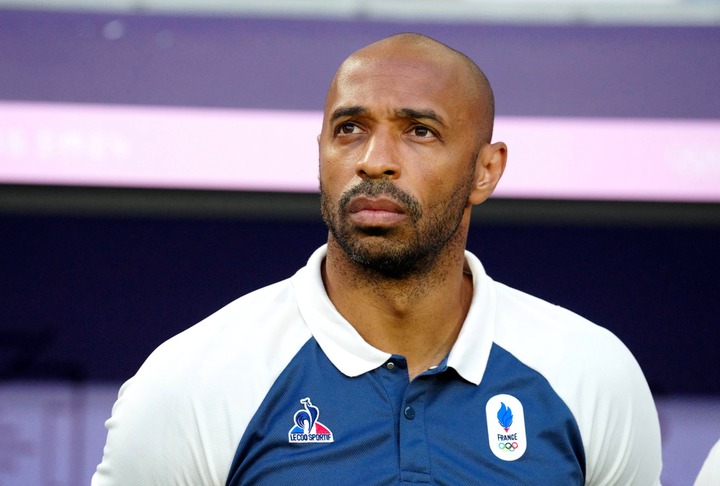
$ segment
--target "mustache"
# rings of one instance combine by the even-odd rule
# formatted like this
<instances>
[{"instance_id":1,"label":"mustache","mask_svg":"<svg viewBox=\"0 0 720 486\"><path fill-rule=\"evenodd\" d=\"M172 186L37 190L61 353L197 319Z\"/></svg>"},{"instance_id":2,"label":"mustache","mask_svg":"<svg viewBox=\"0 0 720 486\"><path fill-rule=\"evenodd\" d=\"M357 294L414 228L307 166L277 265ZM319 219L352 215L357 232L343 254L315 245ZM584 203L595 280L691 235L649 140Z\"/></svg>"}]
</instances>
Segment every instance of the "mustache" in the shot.
<instances>
[{"instance_id":1,"label":"mustache","mask_svg":"<svg viewBox=\"0 0 720 486\"><path fill-rule=\"evenodd\" d=\"M365 179L344 193L339 200L339 209L342 213L346 212L347 207L354 198L360 196L376 197L385 196L393 199L400 204L409 216L414 220L418 220L422 215L422 209L419 203L414 197L400 189L387 179L373 180Z\"/></svg>"}]
</instances>

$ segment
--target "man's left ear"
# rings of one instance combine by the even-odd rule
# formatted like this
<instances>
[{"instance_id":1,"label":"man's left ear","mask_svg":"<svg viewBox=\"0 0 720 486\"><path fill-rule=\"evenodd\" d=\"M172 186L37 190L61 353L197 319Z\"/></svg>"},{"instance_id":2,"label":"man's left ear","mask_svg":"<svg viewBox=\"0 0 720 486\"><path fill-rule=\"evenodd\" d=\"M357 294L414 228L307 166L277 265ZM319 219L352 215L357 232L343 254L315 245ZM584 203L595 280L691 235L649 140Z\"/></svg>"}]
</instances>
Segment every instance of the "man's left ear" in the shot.
<instances>
[{"instance_id":1,"label":"man's left ear","mask_svg":"<svg viewBox=\"0 0 720 486\"><path fill-rule=\"evenodd\" d=\"M476 183L474 189L469 198L470 203L474 205L480 204L489 198L497 185L505 169L507 158L507 146L503 141L490 144L485 144L482 148L478 156L476 174Z\"/></svg>"}]
</instances>

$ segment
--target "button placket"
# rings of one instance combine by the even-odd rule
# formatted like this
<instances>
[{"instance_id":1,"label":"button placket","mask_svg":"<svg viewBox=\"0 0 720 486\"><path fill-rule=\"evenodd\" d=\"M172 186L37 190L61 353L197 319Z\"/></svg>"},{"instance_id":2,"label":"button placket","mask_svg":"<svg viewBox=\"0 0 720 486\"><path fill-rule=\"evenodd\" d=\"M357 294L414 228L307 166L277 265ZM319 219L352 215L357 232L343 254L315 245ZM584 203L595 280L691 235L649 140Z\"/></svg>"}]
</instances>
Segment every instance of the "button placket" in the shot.
<instances>
[{"instance_id":1,"label":"button placket","mask_svg":"<svg viewBox=\"0 0 720 486\"><path fill-rule=\"evenodd\" d=\"M401 413L399 428L400 438L399 442L400 450L400 460L401 476L404 481L427 482L430 478L430 461L424 412L424 380L420 379L410 383L406 390L405 397L400 409Z\"/></svg>"}]
</instances>

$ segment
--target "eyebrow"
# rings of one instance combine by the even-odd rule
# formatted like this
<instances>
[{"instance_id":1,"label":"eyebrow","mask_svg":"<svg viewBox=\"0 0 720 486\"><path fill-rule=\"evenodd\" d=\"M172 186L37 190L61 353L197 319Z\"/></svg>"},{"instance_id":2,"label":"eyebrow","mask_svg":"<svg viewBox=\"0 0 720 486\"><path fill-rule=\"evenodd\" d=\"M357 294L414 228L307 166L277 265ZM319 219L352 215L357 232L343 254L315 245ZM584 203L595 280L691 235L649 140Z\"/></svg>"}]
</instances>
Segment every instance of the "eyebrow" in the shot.
<instances>
[{"instance_id":1,"label":"eyebrow","mask_svg":"<svg viewBox=\"0 0 720 486\"><path fill-rule=\"evenodd\" d=\"M417 110L409 108L404 108L395 111L396 116L403 118L422 119L427 119L432 120L438 123L443 126L446 126L442 118L435 111L431 109L421 110Z\"/></svg>"},{"instance_id":2,"label":"eyebrow","mask_svg":"<svg viewBox=\"0 0 720 486\"><path fill-rule=\"evenodd\" d=\"M329 120L334 121L343 117L350 117L359 115L367 113L369 111L365 108L360 106L352 106L350 107L341 107L333 111L333 112Z\"/></svg>"},{"instance_id":3,"label":"eyebrow","mask_svg":"<svg viewBox=\"0 0 720 486\"><path fill-rule=\"evenodd\" d=\"M427 119L435 121L443 126L446 126L441 116L439 116L433 109L420 110L409 108L403 108L395 111L395 116L400 118L423 119ZM367 114L369 110L361 106L352 106L348 107L341 107L333 111L330 118L333 121L345 117L349 117Z\"/></svg>"}]
</instances>

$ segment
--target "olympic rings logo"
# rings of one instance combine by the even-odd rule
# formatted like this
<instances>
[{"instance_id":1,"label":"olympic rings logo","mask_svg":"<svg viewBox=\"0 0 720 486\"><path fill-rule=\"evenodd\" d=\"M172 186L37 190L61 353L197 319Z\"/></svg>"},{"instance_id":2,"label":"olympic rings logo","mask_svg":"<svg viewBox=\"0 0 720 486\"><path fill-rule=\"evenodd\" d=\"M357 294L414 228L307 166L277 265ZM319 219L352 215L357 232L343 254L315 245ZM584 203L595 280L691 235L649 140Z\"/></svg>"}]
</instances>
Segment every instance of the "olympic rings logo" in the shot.
<instances>
[{"instance_id":1,"label":"olympic rings logo","mask_svg":"<svg viewBox=\"0 0 720 486\"><path fill-rule=\"evenodd\" d=\"M507 451L514 452L519 446L517 442L499 442L498 445L499 449L503 451Z\"/></svg>"}]
</instances>

